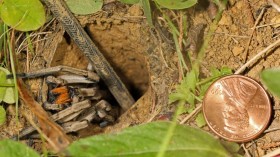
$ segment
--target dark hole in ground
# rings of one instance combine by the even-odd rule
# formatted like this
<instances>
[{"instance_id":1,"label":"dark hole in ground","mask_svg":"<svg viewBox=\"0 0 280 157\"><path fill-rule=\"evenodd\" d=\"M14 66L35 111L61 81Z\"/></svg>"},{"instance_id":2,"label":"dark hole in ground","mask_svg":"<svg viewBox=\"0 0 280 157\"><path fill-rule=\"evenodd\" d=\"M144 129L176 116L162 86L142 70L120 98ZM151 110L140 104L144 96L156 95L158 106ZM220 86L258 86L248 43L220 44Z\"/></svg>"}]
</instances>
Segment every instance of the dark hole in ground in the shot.
<instances>
[{"instance_id":1,"label":"dark hole in ground","mask_svg":"<svg viewBox=\"0 0 280 157\"><path fill-rule=\"evenodd\" d=\"M141 43L138 42L139 38L126 33L127 29L120 30L120 27L114 29L106 30L95 30L95 26L88 26L86 29L92 38L93 42L96 44L107 60L121 79L128 89L129 91L136 101L147 91L149 84L149 75L145 59L143 55L145 48ZM51 66L64 65L81 69L86 69L88 65L88 61L85 56L71 39L69 41L69 36L65 33L63 41L59 44L57 49L53 60ZM95 123L93 120L90 126L77 132L71 135L82 137L90 136L96 134L101 133L102 129L99 123ZM113 105L111 106L116 106L117 104L116 100L111 96L106 100ZM101 90L108 90L106 86L102 80L98 83Z\"/></svg>"},{"instance_id":2,"label":"dark hole in ground","mask_svg":"<svg viewBox=\"0 0 280 157\"><path fill-rule=\"evenodd\" d=\"M105 57L110 64L126 86L131 94L135 100L138 100L146 91L149 85L149 77L145 59L141 53L141 48L137 50L137 42L135 47L133 47L133 44L129 42L129 40L119 40L114 43L114 39L109 39L105 40L103 36L102 36L101 40L94 38L94 42L98 47ZM68 66L82 69L86 69L88 62L87 58L83 54L71 39L69 39L69 34L65 33L63 42L58 45L57 51L52 62L51 66L64 65ZM106 86L101 79L100 85L103 90ZM109 38L107 34L103 34ZM123 45L122 41L126 41Z\"/></svg>"}]
</instances>

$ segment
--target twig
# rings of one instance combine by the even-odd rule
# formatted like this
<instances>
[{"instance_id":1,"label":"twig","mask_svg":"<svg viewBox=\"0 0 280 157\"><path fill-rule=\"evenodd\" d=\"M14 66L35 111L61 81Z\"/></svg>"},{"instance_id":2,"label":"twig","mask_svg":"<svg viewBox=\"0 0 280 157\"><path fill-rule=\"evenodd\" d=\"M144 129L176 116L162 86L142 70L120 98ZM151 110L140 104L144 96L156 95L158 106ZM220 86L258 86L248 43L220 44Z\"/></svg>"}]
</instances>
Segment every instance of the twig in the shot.
<instances>
[{"instance_id":1,"label":"twig","mask_svg":"<svg viewBox=\"0 0 280 157\"><path fill-rule=\"evenodd\" d=\"M268 0L269 4L275 9L279 12L280 12L280 8L278 4L277 6L277 4L272 1L274 0Z\"/></svg>"},{"instance_id":2,"label":"twig","mask_svg":"<svg viewBox=\"0 0 280 157\"><path fill-rule=\"evenodd\" d=\"M264 12L266 8L263 8L261 11L261 12L258 17L253 27L253 29L250 36L249 40L246 46L245 53L244 51L245 55L245 63L247 60L249 47L251 43L253 35L254 35L256 28L256 27L263 16Z\"/></svg>"},{"instance_id":3,"label":"twig","mask_svg":"<svg viewBox=\"0 0 280 157\"><path fill-rule=\"evenodd\" d=\"M165 65L165 67L169 67L167 63L163 54L162 45L162 40L160 36L160 32L159 34L158 30L155 29L156 34L155 32L156 36L155 34L156 37L154 38L157 38L159 42L159 48L160 54Z\"/></svg>"},{"instance_id":4,"label":"twig","mask_svg":"<svg viewBox=\"0 0 280 157\"><path fill-rule=\"evenodd\" d=\"M198 113L201 109L202 108L202 104L201 103L199 104L198 105L194 110L195 111L193 111L186 117L179 123L182 124L183 124L187 121L193 116Z\"/></svg>"},{"instance_id":5,"label":"twig","mask_svg":"<svg viewBox=\"0 0 280 157\"><path fill-rule=\"evenodd\" d=\"M261 51L251 59L238 69L235 73L235 74L239 74L243 72L246 68L259 60L262 56L263 55L270 50L275 47L279 45L280 43L280 39L279 39L273 43Z\"/></svg>"},{"instance_id":6,"label":"twig","mask_svg":"<svg viewBox=\"0 0 280 157\"><path fill-rule=\"evenodd\" d=\"M216 35L220 35L232 37L239 38L251 38L248 36L234 35L228 34L224 32L217 32L213 33Z\"/></svg>"},{"instance_id":7,"label":"twig","mask_svg":"<svg viewBox=\"0 0 280 157\"><path fill-rule=\"evenodd\" d=\"M55 143L49 138L45 135L47 134L44 134L42 130L37 126L30 116L29 114L28 116L28 114L24 112L23 114L24 116L31 125L32 127L36 129L41 136L48 141L48 142L52 147L56 147Z\"/></svg>"},{"instance_id":8,"label":"twig","mask_svg":"<svg viewBox=\"0 0 280 157\"><path fill-rule=\"evenodd\" d=\"M275 131L280 130L280 128L270 128L272 129L268 129L263 132L265 133L271 132Z\"/></svg>"},{"instance_id":9,"label":"twig","mask_svg":"<svg viewBox=\"0 0 280 157\"><path fill-rule=\"evenodd\" d=\"M162 107L161 106L158 110L154 111L154 112L150 118L151 119L147 120L147 123L152 122L155 117L162 111Z\"/></svg>"},{"instance_id":10,"label":"twig","mask_svg":"<svg viewBox=\"0 0 280 157\"><path fill-rule=\"evenodd\" d=\"M269 26L278 25L280 24L280 22L276 22L278 23L269 23L271 24L260 25L256 27L257 29L260 28Z\"/></svg>"},{"instance_id":11,"label":"twig","mask_svg":"<svg viewBox=\"0 0 280 157\"><path fill-rule=\"evenodd\" d=\"M279 154L280 154L280 149L277 149L263 156L264 157L273 157Z\"/></svg>"},{"instance_id":12,"label":"twig","mask_svg":"<svg viewBox=\"0 0 280 157\"><path fill-rule=\"evenodd\" d=\"M247 157L251 157L251 156L248 150L245 146L244 144L245 143L241 144L241 146L245 152L245 156Z\"/></svg>"}]
</instances>

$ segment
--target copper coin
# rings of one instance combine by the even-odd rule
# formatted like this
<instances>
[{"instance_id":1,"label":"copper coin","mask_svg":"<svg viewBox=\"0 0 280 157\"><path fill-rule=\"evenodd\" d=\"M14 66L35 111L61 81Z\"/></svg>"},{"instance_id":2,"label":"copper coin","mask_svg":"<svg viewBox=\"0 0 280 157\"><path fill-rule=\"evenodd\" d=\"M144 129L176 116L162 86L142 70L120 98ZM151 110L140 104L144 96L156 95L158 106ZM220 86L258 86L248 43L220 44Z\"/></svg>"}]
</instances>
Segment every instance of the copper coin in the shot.
<instances>
[{"instance_id":1,"label":"copper coin","mask_svg":"<svg viewBox=\"0 0 280 157\"><path fill-rule=\"evenodd\" d=\"M206 121L211 130L219 136L227 140L237 142L246 142L251 140L255 138L261 134L267 126L269 122L271 115L271 106L269 97L263 87L254 80L250 78L244 76L236 75L231 75L219 79L212 84L207 91L204 98L203 103L203 110Z\"/></svg>"}]
</instances>

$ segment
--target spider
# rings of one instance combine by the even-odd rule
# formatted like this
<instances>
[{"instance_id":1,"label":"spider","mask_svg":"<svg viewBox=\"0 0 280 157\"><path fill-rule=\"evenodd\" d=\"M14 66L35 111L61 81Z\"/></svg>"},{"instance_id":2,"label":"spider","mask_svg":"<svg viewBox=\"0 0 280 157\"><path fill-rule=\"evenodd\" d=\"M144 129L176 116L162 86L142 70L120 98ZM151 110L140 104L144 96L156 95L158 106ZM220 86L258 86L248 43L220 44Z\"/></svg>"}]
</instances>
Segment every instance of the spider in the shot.
<instances>
[{"instance_id":1,"label":"spider","mask_svg":"<svg viewBox=\"0 0 280 157\"><path fill-rule=\"evenodd\" d=\"M55 67L47 68L42 70L34 71L36 72L18 74L18 77L26 78L45 77L45 82L48 87L47 95L47 99L42 105L45 110L51 114L51 118L59 124L60 124L66 133L72 132L76 132L84 128L88 127L91 122L99 123L100 127L104 127L111 123L113 123L119 114L119 107L111 105L104 99L108 98L109 93L99 88L99 81L100 79L98 75L90 70L82 70L70 67L64 66L57 66ZM22 138L36 130L32 127L27 127L21 131L21 132L18 136L12 138Z\"/></svg>"}]
</instances>

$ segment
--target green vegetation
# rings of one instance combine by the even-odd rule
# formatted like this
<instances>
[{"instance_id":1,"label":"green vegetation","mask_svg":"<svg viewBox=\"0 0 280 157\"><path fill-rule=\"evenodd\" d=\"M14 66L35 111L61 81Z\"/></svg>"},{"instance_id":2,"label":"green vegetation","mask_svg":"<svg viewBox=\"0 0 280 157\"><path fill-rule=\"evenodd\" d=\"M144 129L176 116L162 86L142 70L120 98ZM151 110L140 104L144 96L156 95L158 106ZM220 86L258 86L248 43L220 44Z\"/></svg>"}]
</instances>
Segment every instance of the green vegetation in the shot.
<instances>
[{"instance_id":1,"label":"green vegetation","mask_svg":"<svg viewBox=\"0 0 280 157\"><path fill-rule=\"evenodd\" d=\"M193 157L214 156L238 156L237 153L239 146L234 143L222 143L203 130L177 124L176 120L178 115L183 112L189 113L193 111L196 103L201 101L209 85L218 78L225 75L231 74L231 70L225 67L219 70L214 68L211 71L211 76L207 78L200 78L199 73L200 63L204 56L208 43L212 34L216 27L222 12L227 1L215 1L218 5L220 10L219 14L212 25L204 43L198 53L198 57L194 63L191 63L191 67L187 67L180 45L178 39L182 32L177 29L177 27L169 17L162 12L172 34L181 69L180 72L185 76L177 87L175 92L170 95L169 99L170 103L179 102L178 109L172 122L155 122L128 128L116 134L100 135L79 140L72 143L67 149L67 155L74 156L155 156L161 157L166 156L189 156ZM25 0L3 0L0 6L0 16L4 23L13 28L20 31L31 31L36 30L42 26L45 22L45 12L43 6L39 0L29 0L27 5ZM159 10L166 9L185 9L193 6L198 2L195 0L188 0L184 1L178 0L173 1L159 0L150 1L148 0L119 0L124 3L133 4L138 3L142 5L147 20L151 27L153 27L153 21L150 3L154 2ZM3 139L0 143L0 156L26 156L35 157L40 156L34 151L21 143ZM9 72L3 67L0 72L0 100L7 103L13 103L17 102L17 92L15 80L10 80L5 77ZM83 15L93 13L100 10L103 4L103 0L88 0L83 2L71 0L66 1L73 13ZM197 115L196 121L198 126L202 127L205 123L202 113ZM0 125L5 121L5 109L0 105ZM9 40L8 29L4 29L1 37L7 37ZM11 58L11 68L15 78L15 69L13 64L13 58ZM8 49L11 57L11 46L8 42ZM186 38L184 35L182 43L186 44ZM183 108L183 104L188 104L188 108ZM187 28L182 31L187 34ZM183 19L187 19L184 14ZM9 95L9 100L5 95ZM184 27L188 24L183 23Z\"/></svg>"},{"instance_id":2,"label":"green vegetation","mask_svg":"<svg viewBox=\"0 0 280 157\"><path fill-rule=\"evenodd\" d=\"M269 90L270 91L276 96L279 98L280 98L280 69L278 68L279 69L273 68L275 69L267 69L263 71L262 71L261 75L261 79L262 81Z\"/></svg>"},{"instance_id":3,"label":"green vegetation","mask_svg":"<svg viewBox=\"0 0 280 157\"><path fill-rule=\"evenodd\" d=\"M146 157L156 156L158 154L162 141L162 137L166 136L168 128L172 124L169 122L151 122L153 123L144 124L128 128L116 134L100 135L78 140L72 143L66 150L68 156L93 156L100 157L104 156L119 157L137 156ZM165 156L170 156L183 157L187 156L196 157L206 157L210 156L221 157L226 157L231 156L229 153L228 148L230 148L232 154L235 155L239 148L238 144L232 143L227 143L226 147L220 142L205 131L187 126L177 125L174 130L165 152ZM0 142L0 155L3 156L17 157L21 156L32 157L40 156L25 145L9 140L4 140Z\"/></svg>"},{"instance_id":4,"label":"green vegetation","mask_svg":"<svg viewBox=\"0 0 280 157\"><path fill-rule=\"evenodd\" d=\"M24 144L22 144L22 143L10 140L1 140L0 143L0 156L7 157L40 157L40 155L34 150L30 148Z\"/></svg>"},{"instance_id":5,"label":"green vegetation","mask_svg":"<svg viewBox=\"0 0 280 157\"><path fill-rule=\"evenodd\" d=\"M14 86L12 79L7 79L6 76L7 74L11 74L8 70L2 67L0 67L0 102L2 102L2 101L6 103L11 104L15 103L15 99L14 95L15 91Z\"/></svg>"},{"instance_id":6,"label":"green vegetation","mask_svg":"<svg viewBox=\"0 0 280 157\"><path fill-rule=\"evenodd\" d=\"M85 15L94 13L101 10L101 9L103 5L103 0L66 0L66 3L71 11L75 14L81 15Z\"/></svg>"},{"instance_id":7,"label":"green vegetation","mask_svg":"<svg viewBox=\"0 0 280 157\"><path fill-rule=\"evenodd\" d=\"M23 0L3 0L1 4L0 5L0 14L1 18L4 22L6 24L15 29L22 31L28 31L35 30L41 27L45 22L45 11L43 6L39 0L27 0L29 1Z\"/></svg>"}]
</instances>

